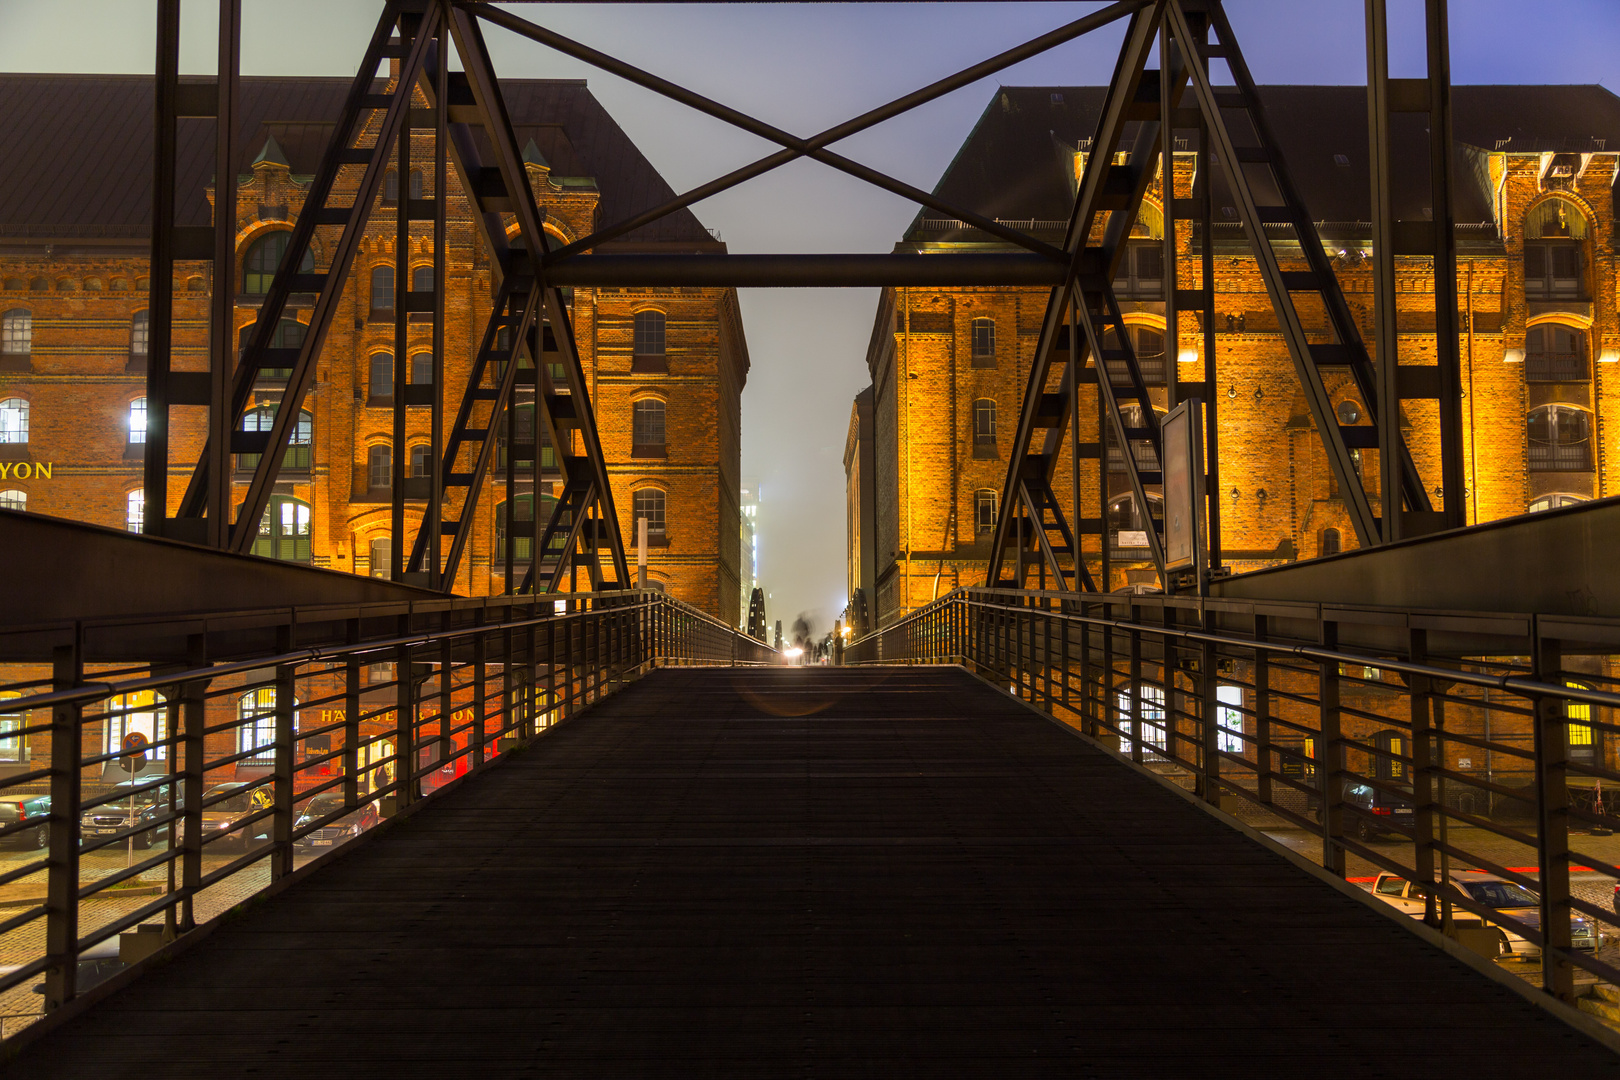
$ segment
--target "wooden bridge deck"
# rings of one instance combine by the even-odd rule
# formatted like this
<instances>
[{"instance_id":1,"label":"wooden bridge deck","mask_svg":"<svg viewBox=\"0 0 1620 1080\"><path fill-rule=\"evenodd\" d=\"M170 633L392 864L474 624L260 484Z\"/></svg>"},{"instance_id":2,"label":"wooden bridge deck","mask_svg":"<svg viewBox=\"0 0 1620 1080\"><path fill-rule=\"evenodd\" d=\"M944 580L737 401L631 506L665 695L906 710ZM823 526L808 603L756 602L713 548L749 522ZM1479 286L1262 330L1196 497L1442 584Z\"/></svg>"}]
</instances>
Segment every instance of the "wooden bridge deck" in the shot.
<instances>
[{"instance_id":1,"label":"wooden bridge deck","mask_svg":"<svg viewBox=\"0 0 1620 1080\"><path fill-rule=\"evenodd\" d=\"M1196 1077L1491 1075L1616 1075L1613 1053L957 669L668 670L655 673L216 932L210 939L27 1048L9 1070L16 1077L322 1078L1029 1076Z\"/></svg>"}]
</instances>

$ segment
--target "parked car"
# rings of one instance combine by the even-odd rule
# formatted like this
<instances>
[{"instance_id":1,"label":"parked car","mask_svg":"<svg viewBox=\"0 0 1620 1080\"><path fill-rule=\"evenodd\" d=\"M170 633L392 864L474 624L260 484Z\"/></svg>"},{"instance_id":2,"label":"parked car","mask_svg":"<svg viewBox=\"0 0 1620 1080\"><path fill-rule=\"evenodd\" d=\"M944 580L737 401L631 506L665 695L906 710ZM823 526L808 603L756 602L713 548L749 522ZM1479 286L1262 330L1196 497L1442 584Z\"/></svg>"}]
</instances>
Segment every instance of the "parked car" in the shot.
<instances>
[{"instance_id":1,"label":"parked car","mask_svg":"<svg viewBox=\"0 0 1620 1080\"><path fill-rule=\"evenodd\" d=\"M220 851L225 849L246 850L250 847L269 842L271 823L269 817L262 818L243 828L230 832L241 820L270 807L272 796L268 786L253 787L244 781L214 785L203 792L201 820L205 851ZM184 821L177 832L183 838L185 834ZM221 838L209 843L208 837L217 835Z\"/></svg>"},{"instance_id":2,"label":"parked car","mask_svg":"<svg viewBox=\"0 0 1620 1080\"><path fill-rule=\"evenodd\" d=\"M295 850L306 853L329 848L345 842L377 824L381 819L374 802L367 802L358 810L299 836L299 830L344 808L343 796L333 791L315 796L300 808L293 825Z\"/></svg>"},{"instance_id":3,"label":"parked car","mask_svg":"<svg viewBox=\"0 0 1620 1080\"><path fill-rule=\"evenodd\" d=\"M1412 836L1414 808L1411 798L1412 788L1407 785L1392 785L1405 793L1405 797L1396 796L1372 785L1346 780L1343 784L1342 802L1349 808L1343 814L1343 826L1346 833L1363 840L1389 835ZM1313 799L1309 806L1319 823L1322 819L1320 801Z\"/></svg>"},{"instance_id":4,"label":"parked car","mask_svg":"<svg viewBox=\"0 0 1620 1080\"><path fill-rule=\"evenodd\" d=\"M81 993L107 980L130 965L119 959L120 949L120 938L116 937L100 942L79 954L76 975L76 990ZM0 966L0 977L17 971L22 965ZM33 993L45 994L45 983L41 981L32 987Z\"/></svg>"},{"instance_id":5,"label":"parked car","mask_svg":"<svg viewBox=\"0 0 1620 1080\"><path fill-rule=\"evenodd\" d=\"M1530 890L1493 874L1477 871L1457 871L1450 875L1450 888L1457 893L1533 928L1540 928L1539 898ZM1424 917L1426 904L1423 891L1399 876L1385 872L1378 875L1373 884L1373 896L1419 919ZM1541 949L1513 930L1498 925L1502 940L1500 959L1534 958L1540 955ZM1572 945L1577 950L1595 951L1599 943L1599 934L1593 920L1582 914L1571 914ZM1454 911L1460 917L1473 917L1475 913L1456 907Z\"/></svg>"},{"instance_id":6,"label":"parked car","mask_svg":"<svg viewBox=\"0 0 1620 1080\"><path fill-rule=\"evenodd\" d=\"M131 827L147 824L168 811L168 784L141 791L135 789L151 783L152 777L121 781L112 789L119 796L81 813L81 844L87 841L114 835ZM135 848L149 849L153 844L168 839L168 826L167 822L137 833L133 837Z\"/></svg>"},{"instance_id":7,"label":"parked car","mask_svg":"<svg viewBox=\"0 0 1620 1080\"><path fill-rule=\"evenodd\" d=\"M48 843L48 833L45 823L50 811L51 799L49 795L19 793L0 795L0 828L37 818L41 823L38 828L20 830L6 835L0 842L27 849L44 849Z\"/></svg>"}]
</instances>

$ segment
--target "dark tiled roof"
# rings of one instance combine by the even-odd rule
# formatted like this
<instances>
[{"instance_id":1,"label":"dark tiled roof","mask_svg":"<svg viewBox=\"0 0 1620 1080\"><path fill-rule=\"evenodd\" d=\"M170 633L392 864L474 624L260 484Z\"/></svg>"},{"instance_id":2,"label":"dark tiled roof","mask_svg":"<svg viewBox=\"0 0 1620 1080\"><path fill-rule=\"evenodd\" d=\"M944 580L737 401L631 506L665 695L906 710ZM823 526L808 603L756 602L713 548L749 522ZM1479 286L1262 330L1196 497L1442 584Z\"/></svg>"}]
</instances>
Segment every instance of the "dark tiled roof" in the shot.
<instances>
[{"instance_id":1,"label":"dark tiled roof","mask_svg":"<svg viewBox=\"0 0 1620 1080\"><path fill-rule=\"evenodd\" d=\"M56 227L73 232L111 226L110 232L143 235L150 224L153 120L152 80L148 76L0 74L0 145L5 155L0 174L0 227L24 225L40 230ZM521 146L533 137L557 176L594 176L602 195L602 222L621 219L673 197L671 189L581 81L502 80L507 104ZM350 85L349 79L243 77L240 113L242 140L238 173L246 173L269 135L275 137L295 174L314 173ZM181 121L176 214L180 224L208 224L209 211L204 192L213 177L212 134L207 121ZM622 243L707 243L713 240L690 211L680 211L627 236Z\"/></svg>"},{"instance_id":2,"label":"dark tiled roof","mask_svg":"<svg viewBox=\"0 0 1620 1080\"><path fill-rule=\"evenodd\" d=\"M1103 87L1000 87L934 190L953 205L1009 220L1067 221L1073 201L1069 152L1093 136L1104 93ZM1620 150L1620 98L1600 86L1537 86L1454 86L1453 121L1458 146L1456 219L1461 223L1492 221L1490 188L1480 168L1480 150L1526 151ZM1366 90L1355 86L1262 86L1262 102L1290 172L1314 221L1365 221L1370 217L1367 164ZM1429 201L1425 170L1396 172L1395 211L1398 218L1419 219ZM1427 161L1423 119L1402 117L1392 133L1397 161ZM908 239L937 238L914 228ZM1219 207L1224 184L1217 182L1215 195ZM1338 165L1334 155L1343 155L1349 164Z\"/></svg>"}]
</instances>

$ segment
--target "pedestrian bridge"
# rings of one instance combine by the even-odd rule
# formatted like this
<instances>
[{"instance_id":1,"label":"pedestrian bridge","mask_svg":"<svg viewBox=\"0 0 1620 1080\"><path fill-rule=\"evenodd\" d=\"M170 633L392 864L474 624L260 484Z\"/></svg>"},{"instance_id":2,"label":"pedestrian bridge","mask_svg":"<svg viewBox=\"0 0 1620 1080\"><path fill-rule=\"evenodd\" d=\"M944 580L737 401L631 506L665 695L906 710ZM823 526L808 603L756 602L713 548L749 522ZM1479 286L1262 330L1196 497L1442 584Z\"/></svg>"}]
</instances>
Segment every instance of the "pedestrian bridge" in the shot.
<instances>
[{"instance_id":1,"label":"pedestrian bridge","mask_svg":"<svg viewBox=\"0 0 1620 1080\"><path fill-rule=\"evenodd\" d=\"M1237 827L1226 817L957 665L853 668L664 667L647 673L274 887L129 983L44 1025L9 1067L13 1077L430 1076L1057 1076L1512 1075L1612 1075L1617 1056L1536 990L1519 990L1456 947L1448 952L1343 882Z\"/></svg>"}]
</instances>

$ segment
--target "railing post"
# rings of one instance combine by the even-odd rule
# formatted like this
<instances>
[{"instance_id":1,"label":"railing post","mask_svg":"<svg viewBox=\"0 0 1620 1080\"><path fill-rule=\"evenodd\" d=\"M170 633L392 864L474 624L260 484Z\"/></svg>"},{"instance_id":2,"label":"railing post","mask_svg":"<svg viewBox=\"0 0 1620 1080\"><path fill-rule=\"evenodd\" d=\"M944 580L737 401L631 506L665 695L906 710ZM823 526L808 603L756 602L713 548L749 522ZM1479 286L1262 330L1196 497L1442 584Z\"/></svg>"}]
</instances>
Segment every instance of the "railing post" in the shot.
<instances>
[{"instance_id":1,"label":"railing post","mask_svg":"<svg viewBox=\"0 0 1620 1080\"><path fill-rule=\"evenodd\" d=\"M1572 947L1569 865L1567 760L1567 708L1563 698L1551 696L1534 698L1535 721L1534 734L1536 801L1538 813L1538 857L1541 929L1544 937L1542 960L1544 991L1567 1004L1574 1004L1574 968L1569 958ZM1543 683L1563 683L1561 642L1540 635L1539 619L1533 621L1534 652L1532 678Z\"/></svg>"},{"instance_id":2,"label":"railing post","mask_svg":"<svg viewBox=\"0 0 1620 1080\"><path fill-rule=\"evenodd\" d=\"M1139 610L1132 604L1130 621L1131 627L1128 633L1129 649L1129 661L1131 732L1131 759L1139 764L1142 759L1142 675L1141 632L1136 628L1139 624Z\"/></svg>"},{"instance_id":3,"label":"railing post","mask_svg":"<svg viewBox=\"0 0 1620 1080\"><path fill-rule=\"evenodd\" d=\"M1414 815L1414 879L1427 885L1436 882L1435 864L1436 852L1435 842L1436 806L1434 786L1436 781L1435 768L1436 757L1431 722L1430 680L1425 676L1415 674L1407 676L1411 732L1412 772ZM1408 660L1416 664L1426 663L1426 630L1414 628L1408 631ZM1432 925L1436 924L1437 907L1435 891L1426 889L1424 921Z\"/></svg>"},{"instance_id":4,"label":"railing post","mask_svg":"<svg viewBox=\"0 0 1620 1080\"><path fill-rule=\"evenodd\" d=\"M489 628L480 628L473 636L473 728L468 738L469 768L481 763L483 756L484 728L488 706L487 679L488 643ZM450 704L451 665L447 661L441 663L439 674L439 688L441 693L440 736L448 741L452 711ZM503 675L503 706L509 710L511 700L508 677ZM439 759L447 762L453 751L452 746L445 744ZM503 673L510 671L509 656L503 651ZM510 721L510 712L503 712L501 727L506 727ZM483 612L479 612L479 622L484 623ZM504 633L509 637L510 631Z\"/></svg>"},{"instance_id":5,"label":"railing post","mask_svg":"<svg viewBox=\"0 0 1620 1080\"><path fill-rule=\"evenodd\" d=\"M1097 715L1091 699L1090 626L1085 620L1087 616L1087 603L1082 600L1078 606L1081 619L1079 627L1080 671L1080 705L1079 710L1082 731L1089 736L1096 738L1098 734Z\"/></svg>"},{"instance_id":6,"label":"railing post","mask_svg":"<svg viewBox=\"0 0 1620 1080\"><path fill-rule=\"evenodd\" d=\"M1205 642L1200 645L1198 678L1200 690L1200 718L1203 741L1203 796L1206 802L1218 808L1221 804L1221 789L1219 781L1221 774L1220 746L1222 741L1220 720L1221 716L1217 690L1216 651L1213 644ZM1209 630L1207 612L1203 620L1205 630Z\"/></svg>"},{"instance_id":7,"label":"railing post","mask_svg":"<svg viewBox=\"0 0 1620 1080\"><path fill-rule=\"evenodd\" d=\"M49 858L47 866L46 938L45 953L51 965L46 969L44 1010L49 1013L63 1006L76 995L81 777L82 706L76 702L53 706L51 724L51 810L48 829ZM52 691L57 692L73 689L82 683L82 623L73 623L71 643L52 649Z\"/></svg>"},{"instance_id":8,"label":"railing post","mask_svg":"<svg viewBox=\"0 0 1620 1080\"><path fill-rule=\"evenodd\" d=\"M1257 795L1261 804L1270 805L1273 799L1272 783L1271 708L1271 695L1269 685L1269 652L1257 648L1254 653L1254 674L1257 757L1259 767L1257 771ZM1268 631L1266 615L1255 615L1253 636L1257 642L1266 640Z\"/></svg>"},{"instance_id":9,"label":"railing post","mask_svg":"<svg viewBox=\"0 0 1620 1080\"><path fill-rule=\"evenodd\" d=\"M294 818L294 775L297 745L297 737L294 708L295 704L297 666L283 663L275 668L275 741L273 762L270 873L270 881L275 881L293 872L292 830ZM286 652L294 648L293 625L290 621L282 630L280 643L281 651ZM244 832L243 845L251 844L252 836Z\"/></svg>"},{"instance_id":10,"label":"railing post","mask_svg":"<svg viewBox=\"0 0 1620 1080\"><path fill-rule=\"evenodd\" d=\"M395 738L395 762L394 809L396 813L404 809L413 801L416 752L415 696L413 692L412 652L409 645L399 645L396 649ZM399 616L399 632L403 637L411 632L410 615Z\"/></svg>"},{"instance_id":11,"label":"railing post","mask_svg":"<svg viewBox=\"0 0 1620 1080\"><path fill-rule=\"evenodd\" d=\"M1343 767L1342 756L1339 669L1337 661L1324 660L1319 665L1320 742L1318 772L1319 791L1322 808L1322 866L1342 878L1346 872L1346 853L1340 842L1343 835L1343 793L1340 773ZM1337 624L1322 618L1319 630L1319 642L1324 650L1337 650Z\"/></svg>"},{"instance_id":12,"label":"railing post","mask_svg":"<svg viewBox=\"0 0 1620 1080\"><path fill-rule=\"evenodd\" d=\"M1098 709L1099 716L1103 720L1107 734L1113 735L1116 739L1115 749L1120 748L1117 741L1119 724L1114 702L1113 688L1115 659L1114 648L1114 628L1111 624L1103 626L1103 666L1100 674L1101 682L1101 699ZM1112 606L1105 602L1100 605L1105 618L1111 622L1113 614Z\"/></svg>"},{"instance_id":13,"label":"railing post","mask_svg":"<svg viewBox=\"0 0 1620 1080\"><path fill-rule=\"evenodd\" d=\"M358 810L360 801L361 762L360 755L361 738L360 731L360 678L361 660L359 655L351 652L345 659L345 680L343 714L343 794L345 809ZM348 620L346 638L351 645L359 643L361 634L361 624L359 618ZM199 728L199 757L201 752L201 741ZM188 837L192 829L188 819Z\"/></svg>"},{"instance_id":14,"label":"railing post","mask_svg":"<svg viewBox=\"0 0 1620 1080\"><path fill-rule=\"evenodd\" d=\"M180 807L181 818L175 824L179 849L180 885L183 896L175 930L181 933L195 927L195 899L201 885L202 869L202 835L201 796L204 785L206 707L208 682L198 678L179 687L180 742L177 748ZM189 666L196 669L207 662L205 634L188 635L187 653Z\"/></svg>"}]
</instances>

